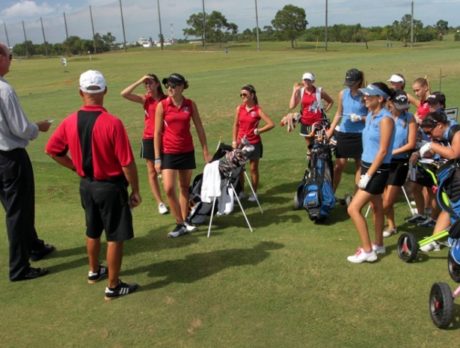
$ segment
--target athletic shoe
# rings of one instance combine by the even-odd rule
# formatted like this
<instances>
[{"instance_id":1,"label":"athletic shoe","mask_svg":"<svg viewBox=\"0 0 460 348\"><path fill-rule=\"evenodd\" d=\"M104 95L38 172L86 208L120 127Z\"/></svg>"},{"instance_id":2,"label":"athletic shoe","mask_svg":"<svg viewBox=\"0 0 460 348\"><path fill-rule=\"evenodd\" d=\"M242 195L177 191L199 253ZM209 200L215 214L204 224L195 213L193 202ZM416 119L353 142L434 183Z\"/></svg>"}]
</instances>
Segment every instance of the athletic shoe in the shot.
<instances>
[{"instance_id":1,"label":"athletic shoe","mask_svg":"<svg viewBox=\"0 0 460 348\"><path fill-rule=\"evenodd\" d=\"M373 262L377 260L377 255L375 251L373 250L369 252L365 252L362 248L358 248L355 254L347 257L347 260L352 263L354 263Z\"/></svg>"},{"instance_id":2,"label":"athletic shoe","mask_svg":"<svg viewBox=\"0 0 460 348\"><path fill-rule=\"evenodd\" d=\"M422 227L434 227L436 223L437 222L430 217L428 217L425 221L418 223L417 226Z\"/></svg>"},{"instance_id":3,"label":"athletic shoe","mask_svg":"<svg viewBox=\"0 0 460 348\"><path fill-rule=\"evenodd\" d=\"M177 224L174 230L168 233L168 237L171 238L176 238L188 233L186 226L183 224Z\"/></svg>"},{"instance_id":4,"label":"athletic shoe","mask_svg":"<svg viewBox=\"0 0 460 348\"><path fill-rule=\"evenodd\" d=\"M48 270L44 268L35 268L29 267L24 273L17 277L9 280L14 281L19 281L37 279L35 278L41 277L47 274L48 274Z\"/></svg>"},{"instance_id":5,"label":"athletic shoe","mask_svg":"<svg viewBox=\"0 0 460 348\"><path fill-rule=\"evenodd\" d=\"M420 250L424 252L439 251L440 251L440 244L439 244L435 241L432 242L422 247L420 247Z\"/></svg>"},{"instance_id":6,"label":"athletic shoe","mask_svg":"<svg viewBox=\"0 0 460 348\"><path fill-rule=\"evenodd\" d=\"M108 268L102 265L99 265L99 268L97 272L88 271L88 284L93 284L107 277L108 275Z\"/></svg>"},{"instance_id":7,"label":"athletic shoe","mask_svg":"<svg viewBox=\"0 0 460 348\"><path fill-rule=\"evenodd\" d=\"M52 245L48 244L44 244L40 249L36 250L31 250L30 253L30 260L33 261L38 261L42 259L54 251L55 251L55 247Z\"/></svg>"},{"instance_id":8,"label":"athletic shoe","mask_svg":"<svg viewBox=\"0 0 460 348\"><path fill-rule=\"evenodd\" d=\"M118 284L117 287L113 288L106 287L105 292L105 300L111 300L117 298L121 296L124 296L134 292L138 289L139 285L134 283L132 284L123 283L120 279Z\"/></svg>"},{"instance_id":9,"label":"athletic shoe","mask_svg":"<svg viewBox=\"0 0 460 348\"><path fill-rule=\"evenodd\" d=\"M257 200L257 195L252 194L248 197L248 201L251 202L256 202Z\"/></svg>"},{"instance_id":10,"label":"athletic shoe","mask_svg":"<svg viewBox=\"0 0 460 348\"><path fill-rule=\"evenodd\" d=\"M416 224L424 221L428 218L426 216L418 214L416 214L406 219L407 222L410 223L414 223Z\"/></svg>"},{"instance_id":11,"label":"athletic shoe","mask_svg":"<svg viewBox=\"0 0 460 348\"><path fill-rule=\"evenodd\" d=\"M189 232L193 232L198 228L197 226L192 224L188 222L184 222L185 227L188 233Z\"/></svg>"},{"instance_id":12,"label":"athletic shoe","mask_svg":"<svg viewBox=\"0 0 460 348\"><path fill-rule=\"evenodd\" d=\"M158 210L159 214L163 215L168 214L169 211L166 205L162 202L158 204Z\"/></svg>"},{"instance_id":13,"label":"athletic shoe","mask_svg":"<svg viewBox=\"0 0 460 348\"><path fill-rule=\"evenodd\" d=\"M395 234L397 234L397 229L395 228L388 228L383 230L383 237L386 238L387 238Z\"/></svg>"},{"instance_id":14,"label":"athletic shoe","mask_svg":"<svg viewBox=\"0 0 460 348\"><path fill-rule=\"evenodd\" d=\"M372 244L372 249L377 255L379 254L384 255L386 253L386 249L385 246L379 246L375 244Z\"/></svg>"}]
</instances>

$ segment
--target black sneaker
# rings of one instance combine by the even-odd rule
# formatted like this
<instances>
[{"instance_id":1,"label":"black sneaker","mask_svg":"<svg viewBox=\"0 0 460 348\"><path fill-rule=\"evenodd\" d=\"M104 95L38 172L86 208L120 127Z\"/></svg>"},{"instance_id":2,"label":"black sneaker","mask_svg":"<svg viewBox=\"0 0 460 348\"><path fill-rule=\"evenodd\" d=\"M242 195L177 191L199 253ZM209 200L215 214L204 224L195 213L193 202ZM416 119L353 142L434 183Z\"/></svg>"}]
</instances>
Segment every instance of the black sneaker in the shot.
<instances>
[{"instance_id":1,"label":"black sneaker","mask_svg":"<svg viewBox=\"0 0 460 348\"><path fill-rule=\"evenodd\" d=\"M11 281L15 281L30 280L43 276L47 274L48 274L48 270L44 268L34 268L30 267L20 276L11 280Z\"/></svg>"},{"instance_id":2,"label":"black sneaker","mask_svg":"<svg viewBox=\"0 0 460 348\"><path fill-rule=\"evenodd\" d=\"M107 277L108 273L108 268L102 265L99 265L99 268L97 272L88 271L88 284L93 284Z\"/></svg>"},{"instance_id":3,"label":"black sneaker","mask_svg":"<svg viewBox=\"0 0 460 348\"><path fill-rule=\"evenodd\" d=\"M30 253L30 260L33 261L38 261L42 259L46 256L55 251L55 247L52 245L48 244L44 244L43 247L37 250L31 250Z\"/></svg>"},{"instance_id":4,"label":"black sneaker","mask_svg":"<svg viewBox=\"0 0 460 348\"><path fill-rule=\"evenodd\" d=\"M120 279L117 287L113 288L106 287L105 292L105 300L111 300L117 298L121 296L124 296L134 292L138 289L139 285L135 283L131 284L124 283Z\"/></svg>"},{"instance_id":5,"label":"black sneaker","mask_svg":"<svg viewBox=\"0 0 460 348\"><path fill-rule=\"evenodd\" d=\"M168 233L168 237L171 238L176 238L188 233L186 226L183 224L177 224L174 230Z\"/></svg>"}]
</instances>

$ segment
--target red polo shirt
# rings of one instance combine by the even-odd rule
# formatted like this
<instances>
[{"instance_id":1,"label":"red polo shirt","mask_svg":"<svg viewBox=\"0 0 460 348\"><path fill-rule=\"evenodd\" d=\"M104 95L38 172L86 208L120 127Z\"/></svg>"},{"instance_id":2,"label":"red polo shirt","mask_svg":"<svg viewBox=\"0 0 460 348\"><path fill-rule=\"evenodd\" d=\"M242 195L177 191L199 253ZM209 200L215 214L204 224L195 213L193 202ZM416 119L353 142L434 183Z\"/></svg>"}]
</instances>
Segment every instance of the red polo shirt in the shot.
<instances>
[{"instance_id":1,"label":"red polo shirt","mask_svg":"<svg viewBox=\"0 0 460 348\"><path fill-rule=\"evenodd\" d=\"M322 120L322 113L319 102L316 97L316 86L310 94L305 88L303 94L301 97L302 114L301 117L300 122L305 125L313 125L314 123Z\"/></svg>"},{"instance_id":2,"label":"red polo shirt","mask_svg":"<svg viewBox=\"0 0 460 348\"><path fill-rule=\"evenodd\" d=\"M423 102L421 102L417 109L416 113L418 118L421 120L423 120L430 112L430 108L429 104L425 101Z\"/></svg>"},{"instance_id":3,"label":"red polo shirt","mask_svg":"<svg viewBox=\"0 0 460 348\"><path fill-rule=\"evenodd\" d=\"M193 139L190 130L190 123L193 112L192 100L185 98L180 106L175 106L171 98L169 97L161 101L163 108L163 125L162 145L161 152L167 154L178 154L192 152L194 149Z\"/></svg>"},{"instance_id":4,"label":"red polo shirt","mask_svg":"<svg viewBox=\"0 0 460 348\"><path fill-rule=\"evenodd\" d=\"M151 139L154 137L155 125L155 114L157 106L160 101L154 98L149 94L145 94L144 111L144 128L143 139Z\"/></svg>"},{"instance_id":5,"label":"red polo shirt","mask_svg":"<svg viewBox=\"0 0 460 348\"><path fill-rule=\"evenodd\" d=\"M70 150L70 156L79 176L85 177L82 160L82 149L78 123L78 114L84 117L86 113L100 113L95 122L92 131L91 145L92 155L92 164L94 171L93 178L96 180L110 180L111 178L123 175L122 167L126 167L134 161L134 158L129 140L123 124L117 117L108 113L106 109L101 106L83 106L80 110L66 117L54 132L48 141L45 152L53 156L57 156L65 154Z\"/></svg>"},{"instance_id":6,"label":"red polo shirt","mask_svg":"<svg viewBox=\"0 0 460 348\"><path fill-rule=\"evenodd\" d=\"M245 103L239 106L238 117L238 123L237 121L238 129L237 138L238 144L245 135L250 144L258 144L261 140L260 136L254 134L254 130L258 127L259 122L261 118L260 115L260 109L258 105L254 106L248 110Z\"/></svg>"}]
</instances>

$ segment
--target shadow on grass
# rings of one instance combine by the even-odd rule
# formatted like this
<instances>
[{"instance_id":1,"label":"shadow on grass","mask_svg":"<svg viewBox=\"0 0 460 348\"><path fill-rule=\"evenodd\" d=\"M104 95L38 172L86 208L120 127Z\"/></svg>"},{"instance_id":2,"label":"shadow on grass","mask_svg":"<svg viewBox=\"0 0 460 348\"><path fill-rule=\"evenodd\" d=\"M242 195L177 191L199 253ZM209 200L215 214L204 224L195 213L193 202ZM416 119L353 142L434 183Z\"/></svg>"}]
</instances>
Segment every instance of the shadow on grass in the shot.
<instances>
[{"instance_id":1,"label":"shadow on grass","mask_svg":"<svg viewBox=\"0 0 460 348\"><path fill-rule=\"evenodd\" d=\"M191 283L210 276L230 267L245 266L243 265L255 266L270 256L270 250L276 250L284 247L283 244L268 241L266 242L261 242L254 246L249 248L231 249L219 250L208 252L191 254L182 259L161 262L124 271L123 274L130 275L141 273L146 273L150 277L162 277L164 279L144 285L140 288L141 292L164 287L172 283Z\"/></svg>"}]
</instances>

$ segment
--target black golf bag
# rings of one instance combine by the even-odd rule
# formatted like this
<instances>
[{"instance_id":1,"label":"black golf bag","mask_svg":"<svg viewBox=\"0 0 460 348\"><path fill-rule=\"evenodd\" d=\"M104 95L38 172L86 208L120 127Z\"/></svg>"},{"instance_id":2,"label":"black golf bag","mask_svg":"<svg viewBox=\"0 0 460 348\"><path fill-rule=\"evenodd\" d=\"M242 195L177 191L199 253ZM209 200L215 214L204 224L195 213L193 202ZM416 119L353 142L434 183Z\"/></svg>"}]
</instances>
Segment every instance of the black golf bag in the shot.
<instances>
[{"instance_id":1,"label":"black golf bag","mask_svg":"<svg viewBox=\"0 0 460 348\"><path fill-rule=\"evenodd\" d=\"M301 183L298 185L294 200L295 208L299 209L303 207L307 212L311 221L320 222L327 218L335 205L335 198L332 184L333 176L332 153L331 145L327 141L324 133L327 125L322 123L316 126L319 132L315 136L311 150L308 168L305 172Z\"/></svg>"},{"instance_id":2,"label":"black golf bag","mask_svg":"<svg viewBox=\"0 0 460 348\"><path fill-rule=\"evenodd\" d=\"M249 156L254 151L254 147L248 143L244 138L239 147L235 149L228 145L221 143L211 161L219 160L218 166L221 179L223 182L222 188L226 190L228 195L234 194L232 192L228 192L230 185L234 187L237 195L241 192L242 188L240 181L240 175ZM187 218L187 222L195 225L204 224L211 213L213 202L209 203L201 201L201 190L203 182L203 173L199 173L194 179L190 191L189 198L190 212ZM219 197L216 202L219 204Z\"/></svg>"}]
</instances>

